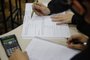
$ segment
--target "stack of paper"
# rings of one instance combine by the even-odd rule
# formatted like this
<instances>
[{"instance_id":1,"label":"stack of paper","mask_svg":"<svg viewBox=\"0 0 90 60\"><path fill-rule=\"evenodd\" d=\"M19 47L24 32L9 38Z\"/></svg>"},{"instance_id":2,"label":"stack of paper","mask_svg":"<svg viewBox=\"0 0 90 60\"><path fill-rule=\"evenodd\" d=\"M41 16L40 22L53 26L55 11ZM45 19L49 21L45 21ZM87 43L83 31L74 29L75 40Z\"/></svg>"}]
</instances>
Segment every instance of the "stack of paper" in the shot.
<instances>
[{"instance_id":1,"label":"stack of paper","mask_svg":"<svg viewBox=\"0 0 90 60\"><path fill-rule=\"evenodd\" d=\"M67 24L60 25L56 25L56 24L54 21L53 23L50 17L51 16L38 16L34 14L32 18L31 17L32 8L31 4L26 4L26 8L25 13L23 25L22 37L25 38L36 37L34 36L43 37L66 37L64 38L70 37L70 33L69 28Z\"/></svg>"},{"instance_id":2,"label":"stack of paper","mask_svg":"<svg viewBox=\"0 0 90 60\"><path fill-rule=\"evenodd\" d=\"M43 40L42 40L38 38L34 38L31 42L26 49L27 52L30 60L69 60L76 54L80 52L76 50L73 50L64 46L53 43Z\"/></svg>"}]
</instances>

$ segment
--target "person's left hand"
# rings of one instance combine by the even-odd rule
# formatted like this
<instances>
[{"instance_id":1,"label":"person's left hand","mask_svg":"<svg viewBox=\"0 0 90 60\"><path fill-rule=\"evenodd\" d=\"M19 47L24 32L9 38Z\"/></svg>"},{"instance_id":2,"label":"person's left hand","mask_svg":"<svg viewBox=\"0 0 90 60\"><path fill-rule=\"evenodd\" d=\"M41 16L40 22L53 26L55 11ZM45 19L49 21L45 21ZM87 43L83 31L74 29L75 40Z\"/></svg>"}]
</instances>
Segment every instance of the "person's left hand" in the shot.
<instances>
[{"instance_id":1,"label":"person's left hand","mask_svg":"<svg viewBox=\"0 0 90 60\"><path fill-rule=\"evenodd\" d=\"M11 55L9 59L10 60L29 60L27 53L24 53L18 49L16 49Z\"/></svg>"},{"instance_id":2,"label":"person's left hand","mask_svg":"<svg viewBox=\"0 0 90 60\"><path fill-rule=\"evenodd\" d=\"M71 23L71 21L73 14L71 13L67 12L64 14L57 14L53 16L51 16L53 22L58 22L55 24L59 25L60 24Z\"/></svg>"}]
</instances>

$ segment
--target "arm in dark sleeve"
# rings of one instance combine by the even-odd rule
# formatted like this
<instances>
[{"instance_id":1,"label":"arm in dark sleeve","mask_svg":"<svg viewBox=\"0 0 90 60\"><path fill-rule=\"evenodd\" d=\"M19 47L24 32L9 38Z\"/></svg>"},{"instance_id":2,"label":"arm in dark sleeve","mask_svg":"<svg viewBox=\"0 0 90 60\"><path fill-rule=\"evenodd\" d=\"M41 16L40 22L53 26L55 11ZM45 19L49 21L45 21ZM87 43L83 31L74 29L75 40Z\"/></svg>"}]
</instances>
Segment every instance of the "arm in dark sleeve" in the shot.
<instances>
[{"instance_id":1,"label":"arm in dark sleeve","mask_svg":"<svg viewBox=\"0 0 90 60\"><path fill-rule=\"evenodd\" d=\"M71 60L90 60L90 47L89 50L87 49L81 52L70 59Z\"/></svg>"},{"instance_id":2,"label":"arm in dark sleeve","mask_svg":"<svg viewBox=\"0 0 90 60\"><path fill-rule=\"evenodd\" d=\"M76 24L76 25L81 23L83 18L81 18L83 17L77 14L74 14L72 18L72 24Z\"/></svg>"},{"instance_id":3,"label":"arm in dark sleeve","mask_svg":"<svg viewBox=\"0 0 90 60\"><path fill-rule=\"evenodd\" d=\"M51 13L49 14L59 13L65 11L69 9L69 6L67 5L61 4L63 3L61 2L65 0L51 0L48 5L49 10L50 8Z\"/></svg>"}]
</instances>

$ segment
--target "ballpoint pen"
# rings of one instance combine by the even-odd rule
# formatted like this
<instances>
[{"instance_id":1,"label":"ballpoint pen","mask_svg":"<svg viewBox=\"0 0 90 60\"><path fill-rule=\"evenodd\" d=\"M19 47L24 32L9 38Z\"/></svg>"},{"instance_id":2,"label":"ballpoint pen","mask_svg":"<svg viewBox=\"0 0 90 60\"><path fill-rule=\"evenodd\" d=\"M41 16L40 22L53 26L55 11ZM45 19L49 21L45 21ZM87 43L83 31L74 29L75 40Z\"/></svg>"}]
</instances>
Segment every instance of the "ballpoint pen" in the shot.
<instances>
[{"instance_id":1,"label":"ballpoint pen","mask_svg":"<svg viewBox=\"0 0 90 60\"><path fill-rule=\"evenodd\" d=\"M32 10L31 17L32 19L34 12L34 10ZM34 4L38 3L38 0L34 0L36 1L32 4Z\"/></svg>"},{"instance_id":2,"label":"ballpoint pen","mask_svg":"<svg viewBox=\"0 0 90 60\"><path fill-rule=\"evenodd\" d=\"M81 42L76 39L75 38L72 42L74 43L72 44L78 44L87 45L87 42Z\"/></svg>"}]
</instances>

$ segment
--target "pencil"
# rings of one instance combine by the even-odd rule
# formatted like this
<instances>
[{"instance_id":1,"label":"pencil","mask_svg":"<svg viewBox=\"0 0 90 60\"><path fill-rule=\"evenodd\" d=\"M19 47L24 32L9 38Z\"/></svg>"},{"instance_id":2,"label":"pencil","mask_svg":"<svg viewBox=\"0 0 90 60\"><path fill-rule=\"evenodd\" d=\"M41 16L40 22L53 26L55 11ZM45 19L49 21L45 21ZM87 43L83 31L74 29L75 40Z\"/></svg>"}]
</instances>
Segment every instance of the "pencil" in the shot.
<instances>
[{"instance_id":1,"label":"pencil","mask_svg":"<svg viewBox=\"0 0 90 60\"><path fill-rule=\"evenodd\" d=\"M34 9L31 14L31 19L33 17L34 11ZM34 0L36 1L32 4L34 4L38 3L38 0Z\"/></svg>"},{"instance_id":2,"label":"pencil","mask_svg":"<svg viewBox=\"0 0 90 60\"><path fill-rule=\"evenodd\" d=\"M31 15L31 19L33 17L34 11L32 11Z\"/></svg>"}]
</instances>

